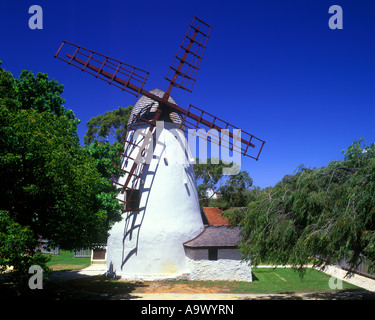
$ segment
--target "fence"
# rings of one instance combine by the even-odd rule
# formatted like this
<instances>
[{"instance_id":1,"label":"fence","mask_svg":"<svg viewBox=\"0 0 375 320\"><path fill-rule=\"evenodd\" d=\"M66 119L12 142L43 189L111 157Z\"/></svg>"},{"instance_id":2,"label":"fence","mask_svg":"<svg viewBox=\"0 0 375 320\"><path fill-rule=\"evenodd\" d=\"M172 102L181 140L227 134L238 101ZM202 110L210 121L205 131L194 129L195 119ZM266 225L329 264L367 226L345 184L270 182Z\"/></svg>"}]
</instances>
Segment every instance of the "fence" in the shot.
<instances>
[{"instance_id":1,"label":"fence","mask_svg":"<svg viewBox=\"0 0 375 320\"><path fill-rule=\"evenodd\" d=\"M86 249L88 248L84 249L74 250L74 257L77 258L86 257L90 257L91 259L91 249Z\"/></svg>"},{"instance_id":2,"label":"fence","mask_svg":"<svg viewBox=\"0 0 375 320\"><path fill-rule=\"evenodd\" d=\"M374 279L375 279L375 273L373 272L369 273L369 268L372 262L368 259L364 257L362 257L362 261L361 262L357 267L357 268L353 270L355 272L366 277L368 277ZM346 270L350 270L349 265L346 260L342 260L338 265L343 269Z\"/></svg>"}]
</instances>

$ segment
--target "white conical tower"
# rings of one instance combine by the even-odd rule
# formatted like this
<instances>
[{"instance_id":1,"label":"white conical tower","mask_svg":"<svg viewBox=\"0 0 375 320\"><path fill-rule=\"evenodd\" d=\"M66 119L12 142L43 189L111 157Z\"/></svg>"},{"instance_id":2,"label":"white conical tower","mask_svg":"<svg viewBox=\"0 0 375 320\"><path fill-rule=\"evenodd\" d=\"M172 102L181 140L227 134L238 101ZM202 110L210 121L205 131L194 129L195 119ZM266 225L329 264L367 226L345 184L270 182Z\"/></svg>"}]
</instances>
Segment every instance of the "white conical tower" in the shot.
<instances>
[{"instance_id":1,"label":"white conical tower","mask_svg":"<svg viewBox=\"0 0 375 320\"><path fill-rule=\"evenodd\" d=\"M111 229L107 244L107 263L108 271L126 279L135 279L146 280L178 277L189 272L187 266L183 243L194 238L202 232L204 228L201 216L193 168L190 160L184 133L178 129L181 119L178 114L172 113L158 123L158 127L154 131L153 135L156 141L151 145L152 151L138 181L132 181L132 188L139 191L139 210L123 212L122 221L115 224ZM137 124L137 114L145 118L156 111L158 107L158 103L144 96L137 101L133 109L132 115L129 121L129 135L134 135L134 143L140 145L150 128L145 124ZM129 148L127 151L134 160L137 154L137 148ZM149 92L162 97L164 92L157 88ZM125 162L126 168L130 168L133 160L129 159ZM120 178L119 183L123 185L127 175ZM124 200L126 193L118 195ZM171 97L171 102L175 103Z\"/></svg>"}]
</instances>

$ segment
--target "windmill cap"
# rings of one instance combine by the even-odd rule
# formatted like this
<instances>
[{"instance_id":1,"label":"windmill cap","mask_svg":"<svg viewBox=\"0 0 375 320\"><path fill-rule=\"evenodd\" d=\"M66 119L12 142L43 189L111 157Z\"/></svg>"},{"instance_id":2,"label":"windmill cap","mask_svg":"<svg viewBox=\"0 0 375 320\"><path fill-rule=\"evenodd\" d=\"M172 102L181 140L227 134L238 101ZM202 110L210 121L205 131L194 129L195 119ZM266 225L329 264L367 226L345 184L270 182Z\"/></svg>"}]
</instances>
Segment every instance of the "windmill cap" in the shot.
<instances>
[{"instance_id":1,"label":"windmill cap","mask_svg":"<svg viewBox=\"0 0 375 320\"><path fill-rule=\"evenodd\" d=\"M158 102L146 96L141 96L138 100L134 106L128 122L128 126L138 123L143 122L139 117L148 120L152 120L154 117L157 110L158 110L159 104ZM181 115L177 112L171 112L168 114L162 113L160 120L167 122L171 122L177 124L181 124L182 120ZM165 92L161 90L156 88L149 92L161 98L163 97ZM169 95L168 101L172 103L178 105L173 98Z\"/></svg>"}]
</instances>

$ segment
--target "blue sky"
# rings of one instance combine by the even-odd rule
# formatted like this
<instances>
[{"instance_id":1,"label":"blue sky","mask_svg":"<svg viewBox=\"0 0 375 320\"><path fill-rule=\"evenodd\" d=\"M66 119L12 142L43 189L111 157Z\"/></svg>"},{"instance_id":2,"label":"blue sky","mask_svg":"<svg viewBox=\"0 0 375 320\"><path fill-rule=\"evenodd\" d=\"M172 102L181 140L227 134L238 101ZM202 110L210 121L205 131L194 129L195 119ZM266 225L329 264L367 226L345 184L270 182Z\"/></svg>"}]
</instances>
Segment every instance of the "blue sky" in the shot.
<instances>
[{"instance_id":1,"label":"blue sky","mask_svg":"<svg viewBox=\"0 0 375 320\"><path fill-rule=\"evenodd\" d=\"M341 151L362 136L368 145L375 142L375 0L327 0L211 1L118 1L112 0L102 1L0 0L0 58L4 67L18 77L22 69L44 72L64 85L65 107L72 109L80 120L79 134L82 141L86 128L86 122L92 117L118 107L132 105L137 100L134 96L74 68L52 57L64 39L149 71L150 75L144 88L150 90L154 88L167 89L168 83L164 77L194 15L212 25L212 30L193 92L174 89L172 95L179 105L186 108L192 104L213 114L266 141L259 161L242 157L242 169L247 170L257 186L264 187L274 185L286 174L291 174L300 163L312 168L325 166L332 160L343 160ZM43 12L43 30L31 30L28 25L30 5L41 5ZM331 30L328 25L330 6L337 4L343 8L343 30Z\"/></svg>"}]
</instances>

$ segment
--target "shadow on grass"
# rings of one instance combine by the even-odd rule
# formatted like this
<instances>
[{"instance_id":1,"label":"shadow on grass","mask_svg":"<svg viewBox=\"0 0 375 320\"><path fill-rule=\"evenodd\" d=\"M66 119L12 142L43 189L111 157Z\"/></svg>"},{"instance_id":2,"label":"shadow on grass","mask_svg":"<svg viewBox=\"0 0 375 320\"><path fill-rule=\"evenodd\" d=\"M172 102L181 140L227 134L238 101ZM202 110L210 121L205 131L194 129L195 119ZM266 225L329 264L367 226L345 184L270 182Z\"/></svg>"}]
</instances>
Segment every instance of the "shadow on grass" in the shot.
<instances>
[{"instance_id":1,"label":"shadow on grass","mask_svg":"<svg viewBox=\"0 0 375 320\"><path fill-rule=\"evenodd\" d=\"M349 289L347 290L340 290L336 292L327 292L305 293L285 292L281 292L277 294L262 294L256 297L246 298L242 300L303 300L375 300L375 293L362 289Z\"/></svg>"},{"instance_id":2,"label":"shadow on grass","mask_svg":"<svg viewBox=\"0 0 375 320\"><path fill-rule=\"evenodd\" d=\"M92 296L99 295L103 299L109 299L113 298L120 299L133 299L137 297L130 294L137 288L145 286L142 282L137 281L131 282L119 281L109 278L104 275L98 275L96 276L92 276L71 280L69 282L69 287L77 292L85 292L91 294Z\"/></svg>"},{"instance_id":3,"label":"shadow on grass","mask_svg":"<svg viewBox=\"0 0 375 320\"><path fill-rule=\"evenodd\" d=\"M78 270L70 270L53 272L48 276L43 279L43 288L33 290L29 288L27 280L17 284L13 281L9 274L0 275L0 299L41 300L121 300L137 299L136 295L130 295L134 290L142 285L142 283L134 282L121 282L108 278L104 275L92 275L94 276L80 274Z\"/></svg>"}]
</instances>

